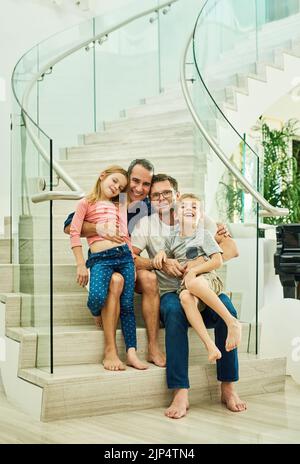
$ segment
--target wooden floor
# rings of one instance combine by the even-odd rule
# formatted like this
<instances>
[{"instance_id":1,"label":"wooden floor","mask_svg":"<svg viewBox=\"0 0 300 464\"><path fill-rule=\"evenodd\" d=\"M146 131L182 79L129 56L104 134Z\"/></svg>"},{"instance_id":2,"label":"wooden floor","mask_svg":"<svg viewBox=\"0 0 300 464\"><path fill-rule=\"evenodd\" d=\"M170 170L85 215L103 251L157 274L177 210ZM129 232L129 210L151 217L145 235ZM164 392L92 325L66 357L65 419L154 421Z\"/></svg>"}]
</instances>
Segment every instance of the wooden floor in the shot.
<instances>
[{"instance_id":1,"label":"wooden floor","mask_svg":"<svg viewBox=\"0 0 300 464\"><path fill-rule=\"evenodd\" d=\"M0 443L85 443L126 444L140 443L157 444L240 443L300 443L300 386L288 378L287 385L285 393L276 393L250 397L248 401L248 410L244 413L231 413L219 404L214 404L199 408L193 407L186 418L177 421L165 418L162 409L156 409L80 419L66 420L48 423L42 423L32 419L9 404L0 389Z\"/></svg>"}]
</instances>

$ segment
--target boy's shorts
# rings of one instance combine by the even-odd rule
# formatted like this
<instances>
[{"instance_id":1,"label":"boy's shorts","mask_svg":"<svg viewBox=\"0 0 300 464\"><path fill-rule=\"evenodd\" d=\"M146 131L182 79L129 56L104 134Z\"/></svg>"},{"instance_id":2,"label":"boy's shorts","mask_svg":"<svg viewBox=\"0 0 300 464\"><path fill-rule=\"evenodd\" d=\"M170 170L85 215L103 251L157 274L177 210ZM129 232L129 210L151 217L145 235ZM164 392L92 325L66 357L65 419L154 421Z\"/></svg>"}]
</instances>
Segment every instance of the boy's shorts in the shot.
<instances>
[{"instance_id":1,"label":"boy's shorts","mask_svg":"<svg viewBox=\"0 0 300 464\"><path fill-rule=\"evenodd\" d=\"M201 278L202 276L208 283L209 288L217 295L218 295L223 292L224 288L223 282L222 281L215 271L212 271L207 273L201 274ZM198 307L199 311L203 311L206 307L206 304L201 300L199 300L198 305ZM177 290L178 295L184 290L186 290L186 285L182 282L179 289Z\"/></svg>"}]
</instances>

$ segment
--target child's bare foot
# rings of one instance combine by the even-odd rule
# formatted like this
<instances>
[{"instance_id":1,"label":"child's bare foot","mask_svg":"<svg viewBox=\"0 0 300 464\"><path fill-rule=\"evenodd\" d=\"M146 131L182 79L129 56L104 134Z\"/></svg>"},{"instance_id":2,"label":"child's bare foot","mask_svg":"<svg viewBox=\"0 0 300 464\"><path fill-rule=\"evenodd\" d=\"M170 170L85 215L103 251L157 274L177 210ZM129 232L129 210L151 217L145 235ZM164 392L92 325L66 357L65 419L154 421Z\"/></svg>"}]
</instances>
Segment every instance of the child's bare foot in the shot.
<instances>
[{"instance_id":1,"label":"child's bare foot","mask_svg":"<svg viewBox=\"0 0 300 464\"><path fill-rule=\"evenodd\" d=\"M105 354L103 361L103 365L105 369L113 371L121 371L126 370L126 367L123 362L119 359L118 354L114 351L107 351L106 349Z\"/></svg>"},{"instance_id":2,"label":"child's bare foot","mask_svg":"<svg viewBox=\"0 0 300 464\"><path fill-rule=\"evenodd\" d=\"M98 329L103 329L102 320L102 319L101 315L97 316L94 316L94 320L95 324Z\"/></svg>"},{"instance_id":3,"label":"child's bare foot","mask_svg":"<svg viewBox=\"0 0 300 464\"><path fill-rule=\"evenodd\" d=\"M127 352L127 365L133 367L137 369L144 370L149 368L148 364L139 360L136 352L135 348L129 348Z\"/></svg>"},{"instance_id":4,"label":"child's bare foot","mask_svg":"<svg viewBox=\"0 0 300 464\"><path fill-rule=\"evenodd\" d=\"M241 324L234 317L232 321L228 326L228 332L225 347L226 351L230 351L236 348L240 344L241 340L241 334L242 330L241 329Z\"/></svg>"},{"instance_id":5,"label":"child's bare foot","mask_svg":"<svg viewBox=\"0 0 300 464\"><path fill-rule=\"evenodd\" d=\"M209 362L214 362L222 357L222 355L220 351L213 342L206 345L206 348L208 352L208 358Z\"/></svg>"}]
</instances>

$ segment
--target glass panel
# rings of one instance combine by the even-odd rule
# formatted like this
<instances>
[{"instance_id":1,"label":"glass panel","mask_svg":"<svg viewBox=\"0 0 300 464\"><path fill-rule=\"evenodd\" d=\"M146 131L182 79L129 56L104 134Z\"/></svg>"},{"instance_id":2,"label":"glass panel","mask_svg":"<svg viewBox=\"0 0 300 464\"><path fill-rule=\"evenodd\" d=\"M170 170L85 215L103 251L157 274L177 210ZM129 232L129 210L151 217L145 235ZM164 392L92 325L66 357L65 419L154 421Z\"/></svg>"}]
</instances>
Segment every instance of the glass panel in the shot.
<instances>
[{"instance_id":1,"label":"glass panel","mask_svg":"<svg viewBox=\"0 0 300 464\"><path fill-rule=\"evenodd\" d=\"M241 4L233 0L216 2L207 1L198 20L194 36L193 53L194 68L192 91L195 109L209 137L221 150L225 158L246 178L253 188L259 191L261 183L259 153L261 148L256 132L253 127L247 133L239 132L240 128L234 119L230 120L228 114L232 114L235 103L234 90L240 83L242 73L254 72L254 64L257 58L256 5L254 1ZM239 258L228 261L221 271L225 286L232 294L232 300L237 310L241 321L249 323L251 328L249 352L255 353L257 340L257 310L262 304L262 288L258 288L258 282L263 282L257 274L259 260L258 239L258 209L256 201L244 189L203 138L197 133L196 138L197 155L205 173L202 177L202 189L205 200L207 214L214 219L227 223L239 249ZM242 48L247 44L247 54ZM262 270L264 263L260 263ZM239 59L235 58L239 53ZM191 68L187 65L187 71Z\"/></svg>"},{"instance_id":2,"label":"glass panel","mask_svg":"<svg viewBox=\"0 0 300 464\"><path fill-rule=\"evenodd\" d=\"M171 7L167 7L160 11L159 16L160 53L161 87L164 90L179 83L180 77L180 61L183 51L183 47L187 40L193 29L203 1L201 0L186 0L174 3ZM160 0L159 4L163 4L162 0Z\"/></svg>"},{"instance_id":3,"label":"glass panel","mask_svg":"<svg viewBox=\"0 0 300 464\"><path fill-rule=\"evenodd\" d=\"M109 34L108 39L95 48L96 97L97 119L96 127L100 129L103 122L119 118L121 110L140 105L140 100L159 93L158 64L158 30L157 13L153 14L143 17ZM96 32L101 29L96 18Z\"/></svg>"},{"instance_id":4,"label":"glass panel","mask_svg":"<svg viewBox=\"0 0 300 464\"><path fill-rule=\"evenodd\" d=\"M49 164L42 159L27 132L19 112L19 108L16 103L13 118L12 147L12 181L14 186L12 195L13 209L12 228L14 240L13 262L19 265L19 273L15 279L15 290L21 292L21 311L20 326L27 327L37 334L37 351L36 366L51 372L52 361L51 348L51 282L50 229L50 206L48 201L36 204L32 203L32 196L50 190L50 171ZM51 150L51 140L47 137L33 125L29 123L28 126L50 156Z\"/></svg>"},{"instance_id":5,"label":"glass panel","mask_svg":"<svg viewBox=\"0 0 300 464\"><path fill-rule=\"evenodd\" d=\"M55 142L55 158L59 158L59 149L78 145L78 135L90 132L94 130L94 87L93 64L93 52L88 52L84 49L81 49L55 65L52 71L49 75L45 75L43 80L39 82L38 91L39 110L38 117L38 123L43 129ZM92 27L89 32L92 36Z\"/></svg>"}]
</instances>

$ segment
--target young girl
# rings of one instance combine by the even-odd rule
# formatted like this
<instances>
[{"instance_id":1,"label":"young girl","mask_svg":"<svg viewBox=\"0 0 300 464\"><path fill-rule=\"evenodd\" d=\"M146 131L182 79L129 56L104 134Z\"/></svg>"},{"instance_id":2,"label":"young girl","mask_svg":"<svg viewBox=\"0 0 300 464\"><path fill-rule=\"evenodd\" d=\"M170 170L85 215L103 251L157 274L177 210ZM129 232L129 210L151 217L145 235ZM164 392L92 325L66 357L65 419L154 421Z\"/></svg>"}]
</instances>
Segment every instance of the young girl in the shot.
<instances>
[{"instance_id":1,"label":"young girl","mask_svg":"<svg viewBox=\"0 0 300 464\"><path fill-rule=\"evenodd\" d=\"M124 288L120 298L120 310L121 326L125 341L127 354L127 364L138 369L148 369L147 365L139 360L136 353L136 324L133 305L134 297L135 269L131 245L127 228L127 207L126 202L120 203L119 198L120 192L125 192L128 181L127 171L118 166L111 166L101 173L92 191L87 197L80 200L71 224L70 233L71 246L77 263L77 282L84 287L88 282L88 267L90 271L90 287L87 305L96 320L99 316L107 298L110 281L114 272L118 272L124 277ZM85 265L80 237L83 221L97 224L99 229L99 235L87 238L90 249L88 259ZM121 244L102 238L101 231L105 229L114 235L118 234L125 239Z\"/></svg>"},{"instance_id":2,"label":"young girl","mask_svg":"<svg viewBox=\"0 0 300 464\"><path fill-rule=\"evenodd\" d=\"M153 263L156 268L160 269L167 256L177 259L180 263L186 265L185 276L178 291L181 303L189 322L203 342L208 352L208 358L211 362L221 358L221 353L209 335L202 318L200 311L204 309L206 305L212 309L223 319L227 326L228 332L225 349L229 352L239 345L241 338L241 325L230 313L225 306L217 296L223 291L223 283L214 271L222 265L221 249L209 231L204 229L201 223L201 205L200 198L193 194L183 194L179 200L178 207L179 233L166 239L165 250L160 251L155 257ZM197 264L192 261L200 256L203 256L203 263Z\"/></svg>"}]
</instances>

